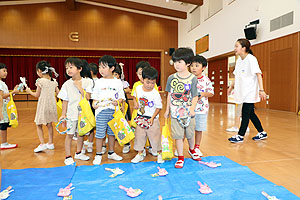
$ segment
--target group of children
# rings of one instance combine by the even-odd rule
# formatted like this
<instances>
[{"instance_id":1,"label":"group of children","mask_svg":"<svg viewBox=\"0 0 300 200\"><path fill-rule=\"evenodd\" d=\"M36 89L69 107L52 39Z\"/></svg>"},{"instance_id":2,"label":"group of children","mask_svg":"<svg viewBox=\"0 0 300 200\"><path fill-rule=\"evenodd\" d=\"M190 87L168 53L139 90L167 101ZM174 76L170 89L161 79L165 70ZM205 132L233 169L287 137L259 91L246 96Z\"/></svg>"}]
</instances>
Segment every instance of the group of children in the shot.
<instances>
[{"instance_id":1,"label":"group of children","mask_svg":"<svg viewBox=\"0 0 300 200\"><path fill-rule=\"evenodd\" d=\"M100 58L98 64L89 64L84 60L77 58L68 58L65 62L66 75L68 79L59 91L57 82L52 78L52 74L58 75L48 61L41 61L35 66L39 78L36 82L37 89L34 93L28 87L25 91L38 98L37 110L35 118L40 145L33 152L39 152L49 149L54 149L52 123L57 121L56 99L54 93L62 100L62 113L59 121L65 120L67 129L65 140L65 156L64 164L69 165L74 163L71 151L72 138L78 129L79 102L84 96L89 99L96 119L96 131L92 130L88 135L88 141L83 142L84 137L78 135L76 152L73 158L83 160L90 160L89 156L85 155L83 145L87 145L87 152L92 152L94 137L96 142L96 154L93 161L93 165L100 165L102 157L106 150L104 137L108 136L108 159L120 161L124 158L114 152L115 136L108 123L113 117L114 112L127 100L123 89L128 90L129 84L122 80L122 68L112 56L106 55ZM191 48L179 48L173 53L172 58L176 72L168 77L166 88L168 94L164 118L171 118L171 127L172 137L175 141L178 159L174 167L182 168L184 164L183 148L184 144L184 138L187 138L189 146L188 152L195 161L201 160L200 144L202 136L202 131L206 131L208 108L209 110L208 98L214 96L214 89L210 80L203 72L207 65L207 61L203 56L195 55ZM139 81L134 84L132 91L134 109L137 109L137 115L134 119L138 125L135 130L134 149L138 152L131 162L138 163L146 157L145 146L148 138L152 155L157 156L157 163L163 163L162 154L159 115L162 108L162 100L157 88L156 81L158 77L158 71L147 62L141 60L136 67L136 71ZM7 69L4 64L0 64L0 95L3 100L2 113L7 113L5 104L9 95L7 87L3 81L7 74ZM2 141L1 149L8 145L5 132L8 126L8 117L2 114L0 120L1 137ZM42 125L47 125L49 136L48 143L45 143L43 134ZM123 147L123 153L128 153L130 149L130 142ZM242 122L243 126L241 133L246 131L246 122ZM100 80L97 76L98 69L101 76ZM17 87L11 93L17 93ZM16 147L11 144L10 148Z\"/></svg>"}]
</instances>

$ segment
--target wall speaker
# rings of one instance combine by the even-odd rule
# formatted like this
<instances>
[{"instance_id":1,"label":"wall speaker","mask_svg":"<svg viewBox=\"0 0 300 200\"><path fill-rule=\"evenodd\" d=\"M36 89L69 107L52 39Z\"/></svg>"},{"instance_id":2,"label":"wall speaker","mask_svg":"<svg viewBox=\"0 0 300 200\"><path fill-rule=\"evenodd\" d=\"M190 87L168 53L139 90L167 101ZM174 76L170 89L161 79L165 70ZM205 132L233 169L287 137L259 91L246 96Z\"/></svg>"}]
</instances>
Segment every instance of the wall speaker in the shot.
<instances>
[{"instance_id":1,"label":"wall speaker","mask_svg":"<svg viewBox=\"0 0 300 200\"><path fill-rule=\"evenodd\" d=\"M256 27L247 27L249 28L245 28L244 31L246 39L250 40L255 39L256 39L257 36L256 31Z\"/></svg>"},{"instance_id":2,"label":"wall speaker","mask_svg":"<svg viewBox=\"0 0 300 200\"><path fill-rule=\"evenodd\" d=\"M174 54L175 49L176 48L169 48L169 56L172 56L173 52Z\"/></svg>"}]
</instances>

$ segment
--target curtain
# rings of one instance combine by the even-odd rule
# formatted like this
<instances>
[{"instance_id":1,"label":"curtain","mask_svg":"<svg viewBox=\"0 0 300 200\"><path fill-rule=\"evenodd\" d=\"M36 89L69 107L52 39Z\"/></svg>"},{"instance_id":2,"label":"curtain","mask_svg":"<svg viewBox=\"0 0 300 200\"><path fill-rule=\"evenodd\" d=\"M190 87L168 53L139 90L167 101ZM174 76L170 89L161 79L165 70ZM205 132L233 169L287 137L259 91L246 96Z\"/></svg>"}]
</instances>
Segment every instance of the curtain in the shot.
<instances>
[{"instance_id":1,"label":"curtain","mask_svg":"<svg viewBox=\"0 0 300 200\"><path fill-rule=\"evenodd\" d=\"M6 80L4 80L8 86L9 89L13 89L14 86L20 83L19 77L26 77L28 86L32 89L36 89L35 82L38 77L36 71L36 65L39 61L44 60L49 61L59 75L57 79L60 86L66 81L65 72L65 68L64 64L65 60L69 57L76 57L87 60L88 63L95 62L98 66L98 61L101 56L106 55L111 55L115 57L118 63L121 62L124 64L124 70L125 80L128 81L131 86L138 80L135 69L138 62L143 60L149 62L151 66L157 69L160 75L161 61L160 52L124 51L86 50L54 50L32 49L10 49L0 48L0 62L5 64L8 68L8 74ZM160 76L157 81L157 84L160 85Z\"/></svg>"}]
</instances>

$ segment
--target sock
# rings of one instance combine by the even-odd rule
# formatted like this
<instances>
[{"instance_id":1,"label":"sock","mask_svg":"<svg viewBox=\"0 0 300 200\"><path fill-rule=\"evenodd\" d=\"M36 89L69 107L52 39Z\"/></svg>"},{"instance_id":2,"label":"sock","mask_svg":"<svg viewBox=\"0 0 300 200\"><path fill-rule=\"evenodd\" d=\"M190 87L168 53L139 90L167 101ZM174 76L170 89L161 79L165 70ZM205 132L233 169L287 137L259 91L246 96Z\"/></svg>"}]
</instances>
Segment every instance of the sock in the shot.
<instances>
[{"instance_id":1,"label":"sock","mask_svg":"<svg viewBox=\"0 0 300 200\"><path fill-rule=\"evenodd\" d=\"M65 159L72 158L72 156L70 155L65 157L67 158Z\"/></svg>"},{"instance_id":2,"label":"sock","mask_svg":"<svg viewBox=\"0 0 300 200\"><path fill-rule=\"evenodd\" d=\"M180 160L184 161L184 156L178 156L178 160Z\"/></svg>"},{"instance_id":3,"label":"sock","mask_svg":"<svg viewBox=\"0 0 300 200\"><path fill-rule=\"evenodd\" d=\"M198 149L201 147L199 146L201 145L195 144L195 148L199 148Z\"/></svg>"},{"instance_id":4,"label":"sock","mask_svg":"<svg viewBox=\"0 0 300 200\"><path fill-rule=\"evenodd\" d=\"M108 155L112 155L114 152L115 151L108 151Z\"/></svg>"},{"instance_id":5,"label":"sock","mask_svg":"<svg viewBox=\"0 0 300 200\"><path fill-rule=\"evenodd\" d=\"M190 149L189 147L189 151L193 154L195 153L195 150L194 149Z\"/></svg>"},{"instance_id":6,"label":"sock","mask_svg":"<svg viewBox=\"0 0 300 200\"><path fill-rule=\"evenodd\" d=\"M96 155L98 155L102 156L103 155L102 152L96 152Z\"/></svg>"},{"instance_id":7,"label":"sock","mask_svg":"<svg viewBox=\"0 0 300 200\"><path fill-rule=\"evenodd\" d=\"M81 153L81 151L75 153L77 154L77 155Z\"/></svg>"}]
</instances>

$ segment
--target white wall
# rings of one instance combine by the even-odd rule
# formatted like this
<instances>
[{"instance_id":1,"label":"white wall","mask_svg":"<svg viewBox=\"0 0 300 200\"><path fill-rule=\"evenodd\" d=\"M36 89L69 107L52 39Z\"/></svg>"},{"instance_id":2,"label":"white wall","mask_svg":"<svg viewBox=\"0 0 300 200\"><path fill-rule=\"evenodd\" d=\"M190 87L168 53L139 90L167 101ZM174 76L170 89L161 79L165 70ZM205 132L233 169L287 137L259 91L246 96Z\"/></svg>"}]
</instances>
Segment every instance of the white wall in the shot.
<instances>
[{"instance_id":1,"label":"white wall","mask_svg":"<svg viewBox=\"0 0 300 200\"><path fill-rule=\"evenodd\" d=\"M228 6L228 0L223 0L223 9L211 17L204 21L204 16L207 15L208 3L209 0L204 0L204 4L201 8L201 24L189 32L190 18L189 14L187 20L179 20L178 27L178 43L179 47L190 47L195 51L195 41L209 33L209 51L202 54L202 55L208 58L223 54L232 51L235 41L239 38L244 38L244 27L252 21L259 19L260 21L257 32L257 39L251 41L252 45L300 31L300 0L236 0ZM290 12L294 10L294 23L281 29L270 32L270 20Z\"/></svg>"}]
</instances>

